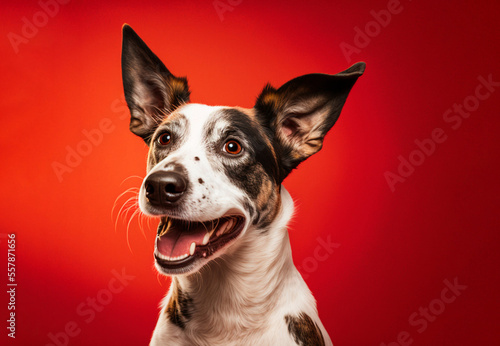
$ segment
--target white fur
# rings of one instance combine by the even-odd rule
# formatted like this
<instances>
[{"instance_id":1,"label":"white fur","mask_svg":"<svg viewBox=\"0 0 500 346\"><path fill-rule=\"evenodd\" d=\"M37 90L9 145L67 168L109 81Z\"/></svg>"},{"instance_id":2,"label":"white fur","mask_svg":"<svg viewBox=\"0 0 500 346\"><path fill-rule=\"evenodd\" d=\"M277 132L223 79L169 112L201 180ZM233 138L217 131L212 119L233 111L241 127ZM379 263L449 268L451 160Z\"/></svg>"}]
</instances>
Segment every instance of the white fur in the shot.
<instances>
[{"instance_id":1,"label":"white fur","mask_svg":"<svg viewBox=\"0 0 500 346\"><path fill-rule=\"evenodd\" d=\"M302 312L306 313L321 329L326 345L333 345L318 316L315 301L309 289L293 264L288 233L286 226L293 213L293 200L282 185L281 190L282 205L280 213L271 225L268 237L263 237L257 229L248 229L245 235L225 254L214 261L210 262L197 273L186 276L176 277L181 289L191 297L196 307L184 331L170 323L165 311L165 307L171 295L172 286L164 301L160 315L150 345L208 346L227 345L296 345L289 332L284 320L286 314L296 315Z\"/></svg>"}]
</instances>

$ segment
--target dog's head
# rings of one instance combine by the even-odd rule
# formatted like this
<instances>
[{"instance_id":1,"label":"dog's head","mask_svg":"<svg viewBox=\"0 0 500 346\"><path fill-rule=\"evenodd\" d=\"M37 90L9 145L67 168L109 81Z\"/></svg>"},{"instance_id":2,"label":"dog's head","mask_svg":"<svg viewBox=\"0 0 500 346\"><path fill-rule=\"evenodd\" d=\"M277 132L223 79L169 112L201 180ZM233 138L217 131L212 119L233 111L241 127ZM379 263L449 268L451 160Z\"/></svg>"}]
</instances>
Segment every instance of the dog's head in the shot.
<instances>
[{"instance_id":1,"label":"dog's head","mask_svg":"<svg viewBox=\"0 0 500 346\"><path fill-rule=\"evenodd\" d=\"M144 140L149 147L147 173L140 190L139 203L142 213L160 218L155 250L156 266L160 272L170 275L190 273L199 269L211 260L231 250L231 245L250 232L264 232L280 210L280 187L283 180L297 165L321 149L324 137L337 120L350 90L365 68L365 63L358 63L335 75L311 74L295 78L277 89L267 85L261 93L252 109L233 107L211 106L189 103L190 92L185 78L175 77L129 26L123 26L122 68L125 97L131 113L130 130Z\"/></svg>"}]
</instances>

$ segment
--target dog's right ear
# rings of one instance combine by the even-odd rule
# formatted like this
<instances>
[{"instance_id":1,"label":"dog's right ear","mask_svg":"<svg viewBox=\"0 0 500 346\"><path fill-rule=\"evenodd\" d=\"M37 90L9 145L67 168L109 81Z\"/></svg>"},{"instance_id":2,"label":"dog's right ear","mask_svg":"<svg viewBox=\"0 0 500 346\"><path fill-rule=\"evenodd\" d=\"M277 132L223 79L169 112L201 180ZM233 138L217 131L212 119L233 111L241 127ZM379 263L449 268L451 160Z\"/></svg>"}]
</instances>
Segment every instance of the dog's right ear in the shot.
<instances>
[{"instance_id":1,"label":"dog's right ear","mask_svg":"<svg viewBox=\"0 0 500 346\"><path fill-rule=\"evenodd\" d=\"M166 116L176 109L180 105L189 102L189 88L186 78L174 77L161 61L148 47L129 25L125 24L122 30L123 34L122 53L121 61L122 65L122 74L125 98L131 114L130 129L133 133L143 138L148 145L156 128Z\"/></svg>"}]
</instances>

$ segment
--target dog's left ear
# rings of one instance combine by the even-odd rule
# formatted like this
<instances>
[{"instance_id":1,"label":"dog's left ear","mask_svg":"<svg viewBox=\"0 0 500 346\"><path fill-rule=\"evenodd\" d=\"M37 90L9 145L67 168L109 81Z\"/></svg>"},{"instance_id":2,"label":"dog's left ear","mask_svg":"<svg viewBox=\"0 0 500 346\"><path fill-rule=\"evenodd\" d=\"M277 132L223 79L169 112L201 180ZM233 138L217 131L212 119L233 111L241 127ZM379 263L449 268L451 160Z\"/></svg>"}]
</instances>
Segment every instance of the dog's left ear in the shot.
<instances>
[{"instance_id":1,"label":"dog's left ear","mask_svg":"<svg viewBox=\"0 0 500 346\"><path fill-rule=\"evenodd\" d=\"M284 179L297 165L321 149L324 137L336 122L349 93L359 76L363 74L365 67L365 62L358 62L346 70L335 75L319 74L309 74L298 77L286 83L277 90L269 85L266 86L258 98L255 106L257 117L262 124L271 130L273 138L281 163L280 182Z\"/></svg>"},{"instance_id":2,"label":"dog's left ear","mask_svg":"<svg viewBox=\"0 0 500 346\"><path fill-rule=\"evenodd\" d=\"M122 74L125 98L131 114L130 129L133 133L143 138L145 142L149 145L151 137L159 123L170 113L181 104L189 102L189 90L187 79L174 76L129 25L125 24L122 30L123 34L122 53Z\"/></svg>"}]
</instances>

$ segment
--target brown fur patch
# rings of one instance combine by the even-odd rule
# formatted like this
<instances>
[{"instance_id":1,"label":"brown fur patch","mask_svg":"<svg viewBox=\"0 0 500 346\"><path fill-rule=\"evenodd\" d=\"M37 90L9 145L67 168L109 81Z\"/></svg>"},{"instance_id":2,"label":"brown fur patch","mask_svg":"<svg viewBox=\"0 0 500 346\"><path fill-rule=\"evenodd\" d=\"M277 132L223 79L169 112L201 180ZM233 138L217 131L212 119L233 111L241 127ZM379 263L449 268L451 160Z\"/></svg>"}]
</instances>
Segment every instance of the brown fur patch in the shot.
<instances>
[{"instance_id":1,"label":"brown fur patch","mask_svg":"<svg viewBox=\"0 0 500 346\"><path fill-rule=\"evenodd\" d=\"M253 222L263 229L260 234L264 234L270 231L268 227L276 217L280 210L281 206L281 199L279 198L280 192L280 186L275 185L274 183L269 180L265 180L262 185L261 190L256 200L255 206L258 212L258 218Z\"/></svg>"},{"instance_id":2,"label":"brown fur patch","mask_svg":"<svg viewBox=\"0 0 500 346\"><path fill-rule=\"evenodd\" d=\"M168 99L170 107L170 111L174 111L178 107L183 104L189 101L189 97L190 93L187 81L187 79L182 77L176 77L171 75L168 81L169 90Z\"/></svg>"},{"instance_id":3,"label":"brown fur patch","mask_svg":"<svg viewBox=\"0 0 500 346\"><path fill-rule=\"evenodd\" d=\"M263 180L259 194L257 197L256 204L257 208L260 210L264 209L270 198L271 197L273 184L271 181L266 179L267 180ZM265 174L261 168L262 173L260 174Z\"/></svg>"},{"instance_id":4,"label":"brown fur patch","mask_svg":"<svg viewBox=\"0 0 500 346\"><path fill-rule=\"evenodd\" d=\"M306 313L301 313L297 316L285 315L285 321L288 326L288 330L290 334L293 338L297 345L302 346L324 346L325 344L324 339L320 330L318 326Z\"/></svg>"},{"instance_id":5,"label":"brown fur patch","mask_svg":"<svg viewBox=\"0 0 500 346\"><path fill-rule=\"evenodd\" d=\"M255 119L255 110L253 107L252 109L240 107L234 107L232 108L236 109L241 112L247 115L249 118L254 119Z\"/></svg>"},{"instance_id":6,"label":"brown fur patch","mask_svg":"<svg viewBox=\"0 0 500 346\"><path fill-rule=\"evenodd\" d=\"M261 101L262 103L274 108L275 109L281 109L283 105L283 96L278 94L274 88L267 88L265 93L263 93Z\"/></svg>"},{"instance_id":7,"label":"brown fur patch","mask_svg":"<svg viewBox=\"0 0 500 346\"><path fill-rule=\"evenodd\" d=\"M275 186L275 192L276 200L273 204L273 211L270 213L272 217L272 219L274 219L281 209L281 204L282 206L281 199L282 198L278 198L280 195L281 189L280 185L276 185L278 186Z\"/></svg>"},{"instance_id":8,"label":"brown fur patch","mask_svg":"<svg viewBox=\"0 0 500 346\"><path fill-rule=\"evenodd\" d=\"M192 303L192 298L182 291L178 285L172 286L173 292L171 297L166 307L166 313L170 321L175 325L182 329L185 329L185 324L189 321L191 317Z\"/></svg>"}]
</instances>

